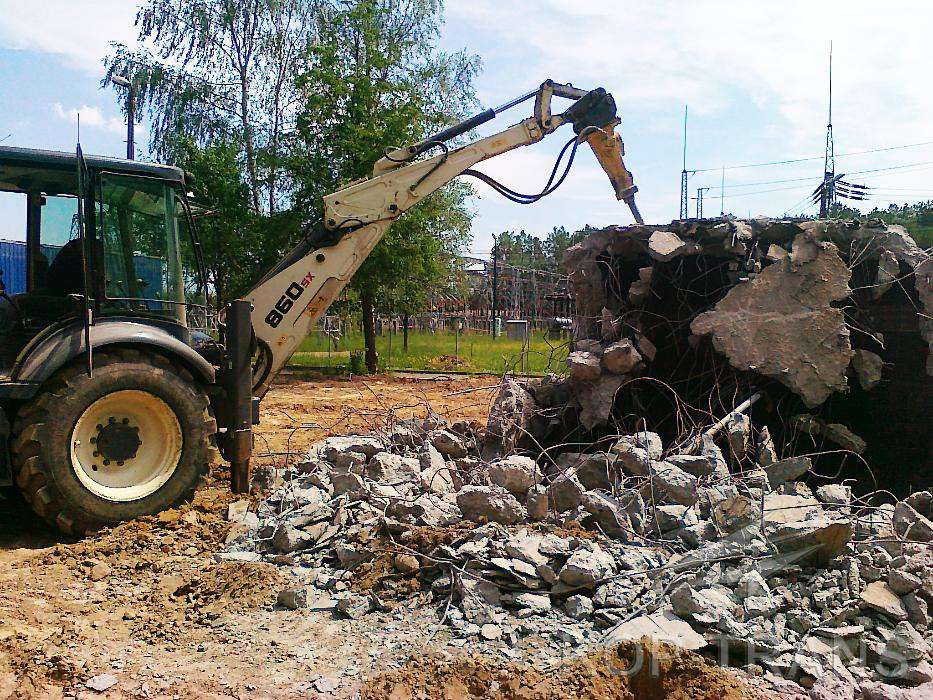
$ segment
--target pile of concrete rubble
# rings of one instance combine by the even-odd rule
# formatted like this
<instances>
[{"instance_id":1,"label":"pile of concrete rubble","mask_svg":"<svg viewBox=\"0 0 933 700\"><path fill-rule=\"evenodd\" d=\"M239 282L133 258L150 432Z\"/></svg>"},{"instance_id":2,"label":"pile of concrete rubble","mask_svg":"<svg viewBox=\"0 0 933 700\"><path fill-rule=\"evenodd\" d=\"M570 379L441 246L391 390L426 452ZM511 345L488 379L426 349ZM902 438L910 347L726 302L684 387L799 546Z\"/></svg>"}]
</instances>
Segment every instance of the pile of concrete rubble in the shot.
<instances>
[{"instance_id":1,"label":"pile of concrete rubble","mask_svg":"<svg viewBox=\"0 0 933 700\"><path fill-rule=\"evenodd\" d=\"M528 389L506 379L487 424L447 423L439 417L394 422L379 434L327 438L313 447L305 461L287 469L276 489L253 511L246 501L230 506L232 525L223 559L272 562L290 568L300 583L280 593L280 607L334 610L334 615L357 618L390 605L387 596L428 596L456 644L485 644L508 652L533 635L548 640L557 652L648 636L712 654L722 663L747 668L774 689L814 697L890 697L933 689L929 606L933 598L933 494L921 491L895 504L865 508L845 485L829 483L812 490L800 480L812 466L808 457L779 458L767 433L753 431L745 413L739 411L686 447L667 449L657 434L645 431L617 437L584 451L547 451L533 456L514 452L523 415L536 404ZM743 456L741 470L733 473L719 442ZM398 581L415 582L399 594Z\"/></svg>"},{"instance_id":2,"label":"pile of concrete rubble","mask_svg":"<svg viewBox=\"0 0 933 700\"><path fill-rule=\"evenodd\" d=\"M917 246L903 228L874 221L737 219L675 221L668 226L625 226L597 230L568 250L565 262L576 310L569 380L558 382L538 401L551 423L528 427L539 443L554 444L585 431L635 432L643 423L673 442L683 437L684 423L703 423L731 411L736 403L759 391L768 398L751 411L756 422L769 425L774 442L791 453L837 451L862 456L877 472L876 477L904 494L933 484L933 441L929 421L933 397L933 255ZM849 457L850 466L864 461Z\"/></svg>"}]
</instances>

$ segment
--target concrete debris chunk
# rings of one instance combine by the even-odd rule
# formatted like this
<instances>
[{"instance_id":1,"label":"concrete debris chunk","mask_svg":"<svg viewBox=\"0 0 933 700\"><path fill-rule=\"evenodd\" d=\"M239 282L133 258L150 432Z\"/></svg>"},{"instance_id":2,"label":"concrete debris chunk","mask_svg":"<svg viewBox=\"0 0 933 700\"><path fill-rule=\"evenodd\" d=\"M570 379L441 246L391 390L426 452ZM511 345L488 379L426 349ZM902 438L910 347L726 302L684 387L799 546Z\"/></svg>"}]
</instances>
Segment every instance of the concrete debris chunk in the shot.
<instances>
[{"instance_id":1,"label":"concrete debris chunk","mask_svg":"<svg viewBox=\"0 0 933 700\"><path fill-rule=\"evenodd\" d=\"M616 455L604 452L597 452L590 454L564 453L568 456L573 455L573 460L560 460L559 465L573 468L580 482L587 490L598 489L611 490L618 481L618 476L615 466L617 459Z\"/></svg>"},{"instance_id":2,"label":"concrete debris chunk","mask_svg":"<svg viewBox=\"0 0 933 700\"><path fill-rule=\"evenodd\" d=\"M895 532L905 539L920 542L933 542L933 523L905 502L900 502L894 507L893 524Z\"/></svg>"},{"instance_id":3,"label":"concrete debris chunk","mask_svg":"<svg viewBox=\"0 0 933 700\"><path fill-rule=\"evenodd\" d=\"M720 530L727 533L741 529L759 520L761 515L761 509L758 503L743 494L736 493L730 495L714 504L711 510L711 514L713 521Z\"/></svg>"},{"instance_id":4,"label":"concrete debris chunk","mask_svg":"<svg viewBox=\"0 0 933 700\"><path fill-rule=\"evenodd\" d=\"M684 617L690 617L704 624L717 624L723 619L733 619L736 604L723 589L716 588L709 588L698 591L688 584L682 584L671 593L671 603L675 614Z\"/></svg>"},{"instance_id":5,"label":"concrete debris chunk","mask_svg":"<svg viewBox=\"0 0 933 700\"><path fill-rule=\"evenodd\" d=\"M818 499L824 504L828 506L849 506L852 498L852 490L850 486L841 484L827 484L817 488L815 494Z\"/></svg>"},{"instance_id":6,"label":"concrete debris chunk","mask_svg":"<svg viewBox=\"0 0 933 700\"><path fill-rule=\"evenodd\" d=\"M227 510L227 520L231 522L238 522L243 520L249 509L250 503L248 500L239 500L229 504Z\"/></svg>"},{"instance_id":7,"label":"concrete debris chunk","mask_svg":"<svg viewBox=\"0 0 933 700\"><path fill-rule=\"evenodd\" d=\"M625 641L637 641L646 636L660 643L668 643L692 651L701 649L708 644L705 638L699 634L686 622L668 609L649 615L643 615L621 624L611 629L603 639L603 643L608 646L613 646Z\"/></svg>"},{"instance_id":8,"label":"concrete debris chunk","mask_svg":"<svg viewBox=\"0 0 933 700\"><path fill-rule=\"evenodd\" d=\"M834 392L847 389L845 373L852 355L843 311L831 305L848 297L850 270L831 243L814 243L811 253L799 249L795 242L795 250L788 258L764 268L756 277L732 288L713 310L700 314L691 324L692 333L711 337L715 348L726 356L737 369L755 371L779 381L801 396L809 407L820 405Z\"/></svg>"},{"instance_id":9,"label":"concrete debris chunk","mask_svg":"<svg viewBox=\"0 0 933 700\"><path fill-rule=\"evenodd\" d=\"M862 454L867 446L866 442L844 425L837 423L828 423L809 414L802 414L794 417L791 422L794 427L802 432L815 436L822 436L839 446L856 454Z\"/></svg>"},{"instance_id":10,"label":"concrete debris chunk","mask_svg":"<svg viewBox=\"0 0 933 700\"><path fill-rule=\"evenodd\" d=\"M649 254L653 259L661 261L668 261L695 249L693 245L682 240L676 233L669 231L656 231L650 235L648 242Z\"/></svg>"},{"instance_id":11,"label":"concrete debris chunk","mask_svg":"<svg viewBox=\"0 0 933 700\"><path fill-rule=\"evenodd\" d=\"M419 459L407 457L387 452L379 452L373 456L367 466L366 472L369 477L378 481L393 484L419 481L421 470Z\"/></svg>"},{"instance_id":12,"label":"concrete debris chunk","mask_svg":"<svg viewBox=\"0 0 933 700\"><path fill-rule=\"evenodd\" d=\"M612 556L595 544L592 549L580 548L573 553L559 572L559 580L569 586L576 588L586 587L591 588L598 582L613 574L615 569L615 564Z\"/></svg>"},{"instance_id":13,"label":"concrete debris chunk","mask_svg":"<svg viewBox=\"0 0 933 700\"><path fill-rule=\"evenodd\" d=\"M764 468L772 464L780 459L776 448L767 426L763 426L758 435L757 452L757 460L759 465Z\"/></svg>"},{"instance_id":14,"label":"concrete debris chunk","mask_svg":"<svg viewBox=\"0 0 933 700\"><path fill-rule=\"evenodd\" d=\"M574 509L581 503L585 489L573 473L556 478L548 487L547 495L550 506L555 512L560 513Z\"/></svg>"},{"instance_id":15,"label":"concrete debris chunk","mask_svg":"<svg viewBox=\"0 0 933 700\"><path fill-rule=\"evenodd\" d=\"M923 581L920 577L901 569L892 567L888 572L887 583L891 590L899 596L905 596L919 589L922 585Z\"/></svg>"},{"instance_id":16,"label":"concrete debris chunk","mask_svg":"<svg viewBox=\"0 0 933 700\"><path fill-rule=\"evenodd\" d=\"M551 608L551 603L550 598L547 594L525 593L521 593L513 597L513 601L516 606L528 609L538 614L544 614L550 612Z\"/></svg>"},{"instance_id":17,"label":"concrete debris chunk","mask_svg":"<svg viewBox=\"0 0 933 700\"><path fill-rule=\"evenodd\" d=\"M575 400L580 409L579 418L581 424L588 430L607 424L616 399L616 395L622 385L626 381L626 377L615 375L603 375L594 381L582 382L575 382L573 386L573 392Z\"/></svg>"},{"instance_id":18,"label":"concrete debris chunk","mask_svg":"<svg viewBox=\"0 0 933 700\"><path fill-rule=\"evenodd\" d=\"M876 581L867 585L862 591L860 595L861 604L867 608L879 612L896 621L902 621L907 619L907 612L899 597L893 592L884 581Z\"/></svg>"},{"instance_id":19,"label":"concrete debris chunk","mask_svg":"<svg viewBox=\"0 0 933 700\"><path fill-rule=\"evenodd\" d=\"M624 339L620 341L610 344L603 352L601 360L602 367L608 372L615 374L623 375L631 373L639 367L642 361L641 355L629 339Z\"/></svg>"},{"instance_id":20,"label":"concrete debris chunk","mask_svg":"<svg viewBox=\"0 0 933 700\"><path fill-rule=\"evenodd\" d=\"M933 514L933 494L928 490L913 492L903 501L919 513L929 517Z\"/></svg>"},{"instance_id":21,"label":"concrete debris chunk","mask_svg":"<svg viewBox=\"0 0 933 700\"><path fill-rule=\"evenodd\" d=\"M564 609L569 616L576 620L586 620L592 617L594 610L593 602L590 598L583 595L574 595L569 597L564 604Z\"/></svg>"},{"instance_id":22,"label":"concrete debris chunk","mask_svg":"<svg viewBox=\"0 0 933 700\"><path fill-rule=\"evenodd\" d=\"M633 475L643 476L648 474L654 461L660 460L663 450L663 445L660 437L656 433L644 431L630 435L623 436L615 442L610 451L618 457L619 461L626 471Z\"/></svg>"},{"instance_id":23,"label":"concrete debris chunk","mask_svg":"<svg viewBox=\"0 0 933 700\"><path fill-rule=\"evenodd\" d=\"M721 451L714 441L713 437L705 433L701 438L701 445L700 452L709 462L711 469L711 475L719 479L728 479L730 474L727 463Z\"/></svg>"},{"instance_id":24,"label":"concrete debris chunk","mask_svg":"<svg viewBox=\"0 0 933 700\"><path fill-rule=\"evenodd\" d=\"M706 455L670 455L664 460L694 476L699 477L708 476L712 474L716 465L715 460Z\"/></svg>"},{"instance_id":25,"label":"concrete debris chunk","mask_svg":"<svg viewBox=\"0 0 933 700\"><path fill-rule=\"evenodd\" d=\"M568 354L567 361L571 378L577 381L584 382L594 381L599 378L602 372L601 367L601 359L596 353L575 351Z\"/></svg>"},{"instance_id":26,"label":"concrete debris chunk","mask_svg":"<svg viewBox=\"0 0 933 700\"><path fill-rule=\"evenodd\" d=\"M688 513L693 516L693 522L696 522L695 512L684 505L658 505L652 510L655 514L655 521L661 533L666 533L681 528L685 527L691 523Z\"/></svg>"},{"instance_id":27,"label":"concrete debris chunk","mask_svg":"<svg viewBox=\"0 0 933 700\"><path fill-rule=\"evenodd\" d=\"M771 591L761 574L757 570L753 570L746 573L740 578L735 592L742 598L747 598L751 596L761 596L770 597Z\"/></svg>"},{"instance_id":28,"label":"concrete debris chunk","mask_svg":"<svg viewBox=\"0 0 933 700\"><path fill-rule=\"evenodd\" d=\"M368 596L351 594L339 600L336 605L336 611L347 618L354 619L359 619L374 610L373 600Z\"/></svg>"},{"instance_id":29,"label":"concrete debris chunk","mask_svg":"<svg viewBox=\"0 0 933 700\"><path fill-rule=\"evenodd\" d=\"M528 456L512 455L492 462L488 468L488 475L491 482L506 489L516 497L523 498L532 487L541 482L542 476L536 462Z\"/></svg>"},{"instance_id":30,"label":"concrete debris chunk","mask_svg":"<svg viewBox=\"0 0 933 700\"><path fill-rule=\"evenodd\" d=\"M120 680L114 675L109 673L104 673L93 676L85 682L85 686L90 689L99 693L103 693L116 685Z\"/></svg>"},{"instance_id":31,"label":"concrete debris chunk","mask_svg":"<svg viewBox=\"0 0 933 700\"><path fill-rule=\"evenodd\" d=\"M271 543L275 550L281 553L286 554L300 550L313 544L314 540L309 534L289 524L282 524L276 528L272 537Z\"/></svg>"},{"instance_id":32,"label":"concrete debris chunk","mask_svg":"<svg viewBox=\"0 0 933 700\"><path fill-rule=\"evenodd\" d=\"M795 457L777 461L766 466L764 468L771 486L775 487L788 481L793 481L801 477L812 469L812 460L808 457Z\"/></svg>"},{"instance_id":33,"label":"concrete debris chunk","mask_svg":"<svg viewBox=\"0 0 933 700\"><path fill-rule=\"evenodd\" d=\"M697 486L697 478L667 461L661 461L654 466L651 477L654 487L671 500L676 503L689 506L697 502L698 497Z\"/></svg>"},{"instance_id":34,"label":"concrete debris chunk","mask_svg":"<svg viewBox=\"0 0 933 700\"><path fill-rule=\"evenodd\" d=\"M524 508L512 494L500 486L466 486L457 493L456 499L458 506L466 518L473 521L482 521L495 522L506 525L518 522L524 518L525 514Z\"/></svg>"},{"instance_id":35,"label":"concrete debris chunk","mask_svg":"<svg viewBox=\"0 0 933 700\"><path fill-rule=\"evenodd\" d=\"M317 446L317 453L324 459L332 463L336 461L340 455L350 452L363 453L367 458L386 448L382 440L373 436L350 435L326 438Z\"/></svg>"},{"instance_id":36,"label":"concrete debris chunk","mask_svg":"<svg viewBox=\"0 0 933 700\"><path fill-rule=\"evenodd\" d=\"M455 491L451 469L438 450L431 443L425 443L419 456L419 464L421 468L420 478L422 487L429 492L440 495L451 493Z\"/></svg>"},{"instance_id":37,"label":"concrete debris chunk","mask_svg":"<svg viewBox=\"0 0 933 700\"><path fill-rule=\"evenodd\" d=\"M881 380L883 365L883 360L876 354L864 349L856 349L852 359L852 366L855 371L860 385L864 390L868 391L874 388Z\"/></svg>"},{"instance_id":38,"label":"concrete debris chunk","mask_svg":"<svg viewBox=\"0 0 933 700\"><path fill-rule=\"evenodd\" d=\"M306 589L298 588L290 588L279 591L277 598L276 605L281 608L288 610L296 610L308 607L308 593Z\"/></svg>"},{"instance_id":39,"label":"concrete debris chunk","mask_svg":"<svg viewBox=\"0 0 933 700\"><path fill-rule=\"evenodd\" d=\"M871 290L873 296L877 299L887 293L900 274L900 265L895 255L890 251L883 251L879 257L877 275L875 283Z\"/></svg>"},{"instance_id":40,"label":"concrete debris chunk","mask_svg":"<svg viewBox=\"0 0 933 700\"><path fill-rule=\"evenodd\" d=\"M594 519L601 530L610 536L623 537L634 530L625 508L620 501L610 495L595 491L588 491L582 495L582 506Z\"/></svg>"},{"instance_id":41,"label":"concrete debris chunk","mask_svg":"<svg viewBox=\"0 0 933 700\"><path fill-rule=\"evenodd\" d=\"M751 422L749 417L743 413L737 413L732 416L726 425L726 431L730 450L733 457L737 460L742 460L745 456L749 449L751 441Z\"/></svg>"},{"instance_id":42,"label":"concrete debris chunk","mask_svg":"<svg viewBox=\"0 0 933 700\"><path fill-rule=\"evenodd\" d=\"M441 430L432 434L431 441L433 445L441 455L449 459L457 459L467 456L468 452L467 446L464 443L463 439L447 430Z\"/></svg>"},{"instance_id":43,"label":"concrete debris chunk","mask_svg":"<svg viewBox=\"0 0 933 700\"><path fill-rule=\"evenodd\" d=\"M528 518L533 521L539 521L547 518L549 509L548 489L542 485L538 485L533 487L528 493L526 499L526 507Z\"/></svg>"},{"instance_id":44,"label":"concrete debris chunk","mask_svg":"<svg viewBox=\"0 0 933 700\"><path fill-rule=\"evenodd\" d=\"M537 409L535 399L519 382L507 376L503 381L496 398L490 409L486 427L483 449L484 456L488 458L497 454L508 454L514 451L529 431L530 424Z\"/></svg>"},{"instance_id":45,"label":"concrete debris chunk","mask_svg":"<svg viewBox=\"0 0 933 700\"><path fill-rule=\"evenodd\" d=\"M930 655L930 647L922 635L917 632L908 621L901 621L895 626L893 634L887 642L884 655L891 657L895 660L904 659L913 663L919 662Z\"/></svg>"},{"instance_id":46,"label":"concrete debris chunk","mask_svg":"<svg viewBox=\"0 0 933 700\"><path fill-rule=\"evenodd\" d=\"M905 688L890 684L879 682L867 681L860 684L859 689L861 693L859 700L927 700L933 696L933 682L927 682L922 685L912 688Z\"/></svg>"}]
</instances>

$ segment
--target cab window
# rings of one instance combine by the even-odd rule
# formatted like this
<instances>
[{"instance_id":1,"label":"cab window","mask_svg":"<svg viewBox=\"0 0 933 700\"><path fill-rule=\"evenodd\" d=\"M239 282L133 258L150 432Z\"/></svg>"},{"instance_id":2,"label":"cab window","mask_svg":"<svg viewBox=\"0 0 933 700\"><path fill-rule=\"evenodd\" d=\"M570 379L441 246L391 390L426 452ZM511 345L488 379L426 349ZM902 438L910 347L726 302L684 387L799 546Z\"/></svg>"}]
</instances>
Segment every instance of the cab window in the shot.
<instances>
[{"instance_id":1,"label":"cab window","mask_svg":"<svg viewBox=\"0 0 933 700\"><path fill-rule=\"evenodd\" d=\"M100 246L99 261L103 278L105 298L104 306L111 309L126 308L170 317L184 324L186 320L186 287L196 286L200 279L190 253L191 241L184 210L173 187L157 179L106 174L101 174L98 201L97 233Z\"/></svg>"}]
</instances>

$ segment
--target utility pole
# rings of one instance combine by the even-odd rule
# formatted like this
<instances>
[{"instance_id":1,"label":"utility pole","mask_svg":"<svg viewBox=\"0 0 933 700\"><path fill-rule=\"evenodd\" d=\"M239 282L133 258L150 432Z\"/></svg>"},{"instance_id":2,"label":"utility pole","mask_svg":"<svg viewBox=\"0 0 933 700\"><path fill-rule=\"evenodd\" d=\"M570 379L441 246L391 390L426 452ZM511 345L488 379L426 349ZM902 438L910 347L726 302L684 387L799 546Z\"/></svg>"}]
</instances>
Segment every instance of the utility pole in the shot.
<instances>
[{"instance_id":1,"label":"utility pole","mask_svg":"<svg viewBox=\"0 0 933 700\"><path fill-rule=\"evenodd\" d=\"M721 182L721 186L720 190L721 194L720 198L721 202L721 209L720 216L725 216L724 205L724 174L725 166L722 167Z\"/></svg>"},{"instance_id":2,"label":"utility pole","mask_svg":"<svg viewBox=\"0 0 933 700\"><path fill-rule=\"evenodd\" d=\"M819 217L822 219L827 217L831 208L835 202L835 174L834 147L832 127L832 42L830 42L829 63L829 103L824 158L824 171L823 186L821 192Z\"/></svg>"},{"instance_id":3,"label":"utility pole","mask_svg":"<svg viewBox=\"0 0 933 700\"><path fill-rule=\"evenodd\" d=\"M497 335L498 309L498 239L493 234L494 245L492 249L493 272L492 277L492 313L491 334L494 339Z\"/></svg>"},{"instance_id":4,"label":"utility pole","mask_svg":"<svg viewBox=\"0 0 933 700\"><path fill-rule=\"evenodd\" d=\"M684 115L683 159L683 167L681 175L681 186L679 219L685 220L689 217L688 208L688 173L686 167L687 133L687 128L688 106L685 104Z\"/></svg>"},{"instance_id":5,"label":"utility pole","mask_svg":"<svg viewBox=\"0 0 933 700\"><path fill-rule=\"evenodd\" d=\"M134 130L135 128L135 93L133 85L131 81L125 77L120 75L111 75L111 82L125 88L127 92L126 99L127 127L126 156L127 160L135 160Z\"/></svg>"},{"instance_id":6,"label":"utility pole","mask_svg":"<svg viewBox=\"0 0 933 700\"><path fill-rule=\"evenodd\" d=\"M705 192L711 189L710 187L698 187L697 190L697 195L696 218L699 220L703 219L703 197Z\"/></svg>"}]
</instances>

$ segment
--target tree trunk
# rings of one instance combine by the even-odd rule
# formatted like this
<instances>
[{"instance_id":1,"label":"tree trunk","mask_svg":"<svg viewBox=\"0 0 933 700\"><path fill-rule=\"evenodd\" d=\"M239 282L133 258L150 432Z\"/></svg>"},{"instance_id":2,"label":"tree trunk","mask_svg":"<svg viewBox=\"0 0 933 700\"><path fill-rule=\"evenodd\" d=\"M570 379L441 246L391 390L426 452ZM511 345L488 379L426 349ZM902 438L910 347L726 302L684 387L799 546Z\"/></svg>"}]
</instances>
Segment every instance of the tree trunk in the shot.
<instances>
[{"instance_id":1,"label":"tree trunk","mask_svg":"<svg viewBox=\"0 0 933 700\"><path fill-rule=\"evenodd\" d=\"M260 208L258 174L251 119L249 108L248 83L246 76L241 75L241 118L243 129L244 145L247 164L247 173L249 180L251 198L254 211L259 212Z\"/></svg>"},{"instance_id":2,"label":"tree trunk","mask_svg":"<svg viewBox=\"0 0 933 700\"><path fill-rule=\"evenodd\" d=\"M407 352L409 345L409 314L403 314L403 349Z\"/></svg>"},{"instance_id":3,"label":"tree trunk","mask_svg":"<svg viewBox=\"0 0 933 700\"><path fill-rule=\"evenodd\" d=\"M374 301L374 297L371 291L363 291L361 294L362 318L365 350L365 361L367 369L369 373L376 373L378 369L378 356L376 348Z\"/></svg>"}]
</instances>

